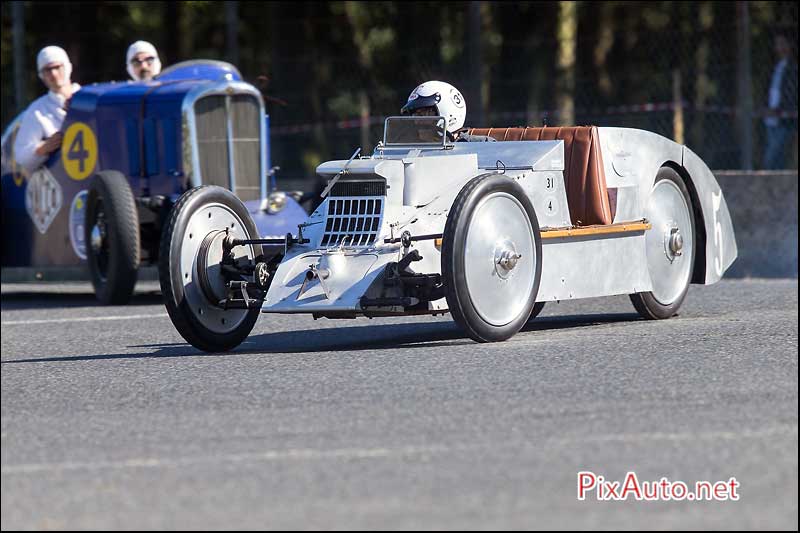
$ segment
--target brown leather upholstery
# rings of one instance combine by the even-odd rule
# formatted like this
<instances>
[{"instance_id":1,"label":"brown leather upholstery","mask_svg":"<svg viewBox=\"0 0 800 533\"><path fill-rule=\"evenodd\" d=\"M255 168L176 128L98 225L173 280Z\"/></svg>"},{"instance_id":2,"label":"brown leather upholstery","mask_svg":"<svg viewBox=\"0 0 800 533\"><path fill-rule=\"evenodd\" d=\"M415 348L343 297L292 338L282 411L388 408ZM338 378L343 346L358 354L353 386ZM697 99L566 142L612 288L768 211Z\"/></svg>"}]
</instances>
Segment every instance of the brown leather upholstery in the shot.
<instances>
[{"instance_id":1,"label":"brown leather upholstery","mask_svg":"<svg viewBox=\"0 0 800 533\"><path fill-rule=\"evenodd\" d=\"M500 128L471 128L469 134L490 136L499 141L544 140L564 140L564 175L568 205L573 225L578 226L611 224L613 219L612 205L609 201L609 192L607 188L597 128L593 126L581 126L577 127L532 127Z\"/></svg>"}]
</instances>

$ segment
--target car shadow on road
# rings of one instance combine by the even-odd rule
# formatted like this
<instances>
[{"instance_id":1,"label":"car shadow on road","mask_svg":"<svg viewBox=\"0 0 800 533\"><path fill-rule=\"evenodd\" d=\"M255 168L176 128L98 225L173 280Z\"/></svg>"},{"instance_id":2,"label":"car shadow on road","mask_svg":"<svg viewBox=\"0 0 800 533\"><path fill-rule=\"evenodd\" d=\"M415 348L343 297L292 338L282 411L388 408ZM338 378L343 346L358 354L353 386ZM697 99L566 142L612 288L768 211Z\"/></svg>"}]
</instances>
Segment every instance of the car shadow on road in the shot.
<instances>
[{"instance_id":1,"label":"car shadow on road","mask_svg":"<svg viewBox=\"0 0 800 533\"><path fill-rule=\"evenodd\" d=\"M2 365L24 363L96 361L100 360L154 358L254 356L263 355L316 353L350 351L364 351L402 348L411 349L468 345L475 343L453 322L438 321L426 323L408 323L333 327L252 335L232 352L212 353L202 352L187 344L170 343L133 345L128 348L148 349L139 353L106 354L75 356L60 356L3 361ZM612 313L614 314L574 315L540 317L526 324L518 335L531 332L543 333L556 330L583 328L615 323L635 322L641 320L636 313Z\"/></svg>"},{"instance_id":2,"label":"car shadow on road","mask_svg":"<svg viewBox=\"0 0 800 533\"><path fill-rule=\"evenodd\" d=\"M21 291L3 293L0 297L0 307L5 311L40 309L74 308L79 307L98 307L106 310L108 307L100 305L93 293L85 293ZM140 306L159 305L163 304L163 299L160 291L149 291L134 294L127 306Z\"/></svg>"}]
</instances>

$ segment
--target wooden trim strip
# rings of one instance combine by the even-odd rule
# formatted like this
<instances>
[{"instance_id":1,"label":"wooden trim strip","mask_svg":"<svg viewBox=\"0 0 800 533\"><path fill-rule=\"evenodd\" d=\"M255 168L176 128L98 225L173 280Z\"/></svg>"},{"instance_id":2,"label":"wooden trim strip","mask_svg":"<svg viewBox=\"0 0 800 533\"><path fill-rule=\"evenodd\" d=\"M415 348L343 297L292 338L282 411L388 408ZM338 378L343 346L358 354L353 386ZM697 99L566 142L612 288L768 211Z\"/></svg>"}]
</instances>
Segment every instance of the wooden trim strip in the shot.
<instances>
[{"instance_id":1,"label":"wooden trim strip","mask_svg":"<svg viewBox=\"0 0 800 533\"><path fill-rule=\"evenodd\" d=\"M576 237L635 232L650 230L652 226L648 221L641 221L639 222L622 223L607 225L600 225L574 228L546 230L541 231L541 238L546 239Z\"/></svg>"}]
</instances>

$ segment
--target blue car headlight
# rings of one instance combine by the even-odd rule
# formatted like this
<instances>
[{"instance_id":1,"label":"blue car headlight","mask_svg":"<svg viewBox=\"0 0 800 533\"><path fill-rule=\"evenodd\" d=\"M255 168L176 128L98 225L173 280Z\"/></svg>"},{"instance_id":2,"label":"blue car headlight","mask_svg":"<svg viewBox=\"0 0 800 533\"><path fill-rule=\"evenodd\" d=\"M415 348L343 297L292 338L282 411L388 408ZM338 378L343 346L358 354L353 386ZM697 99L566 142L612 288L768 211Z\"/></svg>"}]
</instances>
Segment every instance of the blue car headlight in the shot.
<instances>
[{"instance_id":1,"label":"blue car headlight","mask_svg":"<svg viewBox=\"0 0 800 533\"><path fill-rule=\"evenodd\" d=\"M285 208L287 203L287 195L283 192L277 191L270 194L269 195L266 202L266 211L271 214L275 214L279 212Z\"/></svg>"}]
</instances>

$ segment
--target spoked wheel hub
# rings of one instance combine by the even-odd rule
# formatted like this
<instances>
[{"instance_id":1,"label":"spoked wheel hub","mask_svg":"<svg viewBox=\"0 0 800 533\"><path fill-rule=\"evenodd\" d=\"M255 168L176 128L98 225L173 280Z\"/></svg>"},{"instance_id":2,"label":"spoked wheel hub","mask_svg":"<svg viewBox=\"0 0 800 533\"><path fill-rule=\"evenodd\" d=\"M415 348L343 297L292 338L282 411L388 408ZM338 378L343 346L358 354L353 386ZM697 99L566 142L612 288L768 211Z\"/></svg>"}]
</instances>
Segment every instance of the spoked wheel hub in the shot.
<instances>
[{"instance_id":1,"label":"spoked wheel hub","mask_svg":"<svg viewBox=\"0 0 800 533\"><path fill-rule=\"evenodd\" d=\"M93 226L91 232L91 237L90 242L91 248L94 253L98 253L102 250L103 244L105 238L104 231L101 227L100 221L98 219L98 223Z\"/></svg>"},{"instance_id":2,"label":"spoked wheel hub","mask_svg":"<svg viewBox=\"0 0 800 533\"><path fill-rule=\"evenodd\" d=\"M97 275L100 280L106 280L108 267L108 249L107 230L102 209L102 201L97 201L97 217L95 222L92 226L90 234L90 251L94 256L97 267Z\"/></svg>"}]
</instances>

